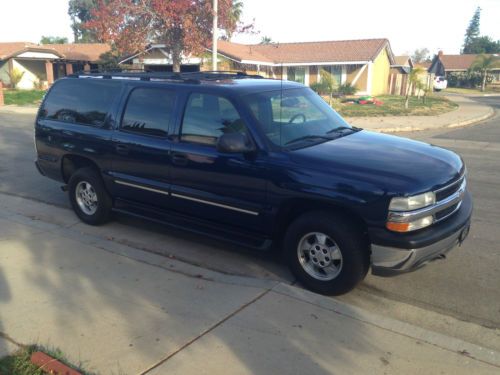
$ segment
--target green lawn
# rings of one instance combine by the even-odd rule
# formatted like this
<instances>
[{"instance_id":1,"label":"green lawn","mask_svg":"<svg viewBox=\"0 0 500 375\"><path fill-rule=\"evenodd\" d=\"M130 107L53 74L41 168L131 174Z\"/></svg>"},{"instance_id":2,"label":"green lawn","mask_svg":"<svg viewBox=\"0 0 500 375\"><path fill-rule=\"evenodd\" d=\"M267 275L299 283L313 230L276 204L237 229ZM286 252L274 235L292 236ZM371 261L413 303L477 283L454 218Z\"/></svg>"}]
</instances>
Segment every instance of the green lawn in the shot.
<instances>
[{"instance_id":1,"label":"green lawn","mask_svg":"<svg viewBox=\"0 0 500 375\"><path fill-rule=\"evenodd\" d=\"M409 108L405 110L404 106L405 98L402 96L384 95L386 96L377 96L376 99L384 103L379 106L372 104L367 104L363 105L357 104L346 104L339 101L335 101L332 106L343 116L348 117L367 117L390 116L398 116L421 115L428 116L441 114L452 110L458 107L457 104L445 98L434 96L428 96L425 105L422 100L415 97L411 97L409 103Z\"/></svg>"},{"instance_id":2,"label":"green lawn","mask_svg":"<svg viewBox=\"0 0 500 375\"><path fill-rule=\"evenodd\" d=\"M34 345L21 349L12 355L0 358L0 375L43 375L47 374L38 368L38 367L31 363L31 354L37 351L42 351L70 367L75 369L85 375L92 375L92 374L83 370L78 366L71 366L65 358L62 352L58 350L53 350L35 345Z\"/></svg>"},{"instance_id":3,"label":"green lawn","mask_svg":"<svg viewBox=\"0 0 500 375\"><path fill-rule=\"evenodd\" d=\"M38 90L4 90L4 99L5 105L16 105L20 106L31 105L35 105L39 104L43 97L46 91Z\"/></svg>"},{"instance_id":4,"label":"green lawn","mask_svg":"<svg viewBox=\"0 0 500 375\"><path fill-rule=\"evenodd\" d=\"M445 93L443 94L449 93L453 93L469 95L481 95L491 93L496 93L496 94L500 93L500 90L496 87L486 87L485 91L483 93L480 89L470 88L449 87L441 92Z\"/></svg>"}]
</instances>

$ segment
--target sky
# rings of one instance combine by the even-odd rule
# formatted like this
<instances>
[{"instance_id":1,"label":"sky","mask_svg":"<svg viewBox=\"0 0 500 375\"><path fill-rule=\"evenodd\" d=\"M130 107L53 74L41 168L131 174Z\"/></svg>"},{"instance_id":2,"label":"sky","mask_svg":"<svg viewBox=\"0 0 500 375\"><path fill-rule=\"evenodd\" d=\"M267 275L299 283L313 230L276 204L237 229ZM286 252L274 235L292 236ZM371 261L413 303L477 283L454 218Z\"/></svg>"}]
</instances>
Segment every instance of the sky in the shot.
<instances>
[{"instance_id":1,"label":"sky","mask_svg":"<svg viewBox=\"0 0 500 375\"><path fill-rule=\"evenodd\" d=\"M274 42L294 42L375 38L388 38L395 54L411 54L415 49L426 47L433 54L440 50L448 54L459 53L466 28L477 6L482 7L480 30L482 35L487 35L500 40L500 0L419 0L415 1L393 0L351 0L346 1L324 0L243 0L244 4L243 20L248 23L253 22L258 34L236 35L232 41L246 43L258 43L262 36L270 36ZM68 0L0 0L0 42L19 41L39 42L41 36L65 36L72 42L70 19L67 14ZM22 17L8 16L18 14L22 9Z\"/></svg>"}]
</instances>

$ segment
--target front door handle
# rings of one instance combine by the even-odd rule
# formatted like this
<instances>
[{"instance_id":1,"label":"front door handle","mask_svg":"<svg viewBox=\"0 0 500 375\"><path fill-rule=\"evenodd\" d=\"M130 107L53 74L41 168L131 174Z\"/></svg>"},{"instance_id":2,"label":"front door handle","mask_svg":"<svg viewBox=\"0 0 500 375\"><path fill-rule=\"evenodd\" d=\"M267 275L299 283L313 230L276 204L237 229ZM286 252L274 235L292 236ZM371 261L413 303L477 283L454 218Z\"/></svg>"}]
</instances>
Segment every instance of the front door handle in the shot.
<instances>
[{"instance_id":1,"label":"front door handle","mask_svg":"<svg viewBox=\"0 0 500 375\"><path fill-rule=\"evenodd\" d=\"M176 165L182 166L186 166L188 163L188 159L186 155L184 154L173 154L172 157L172 163Z\"/></svg>"},{"instance_id":2,"label":"front door handle","mask_svg":"<svg viewBox=\"0 0 500 375\"><path fill-rule=\"evenodd\" d=\"M126 155L128 154L130 150L128 146L119 144L115 146L115 149L118 154Z\"/></svg>"}]
</instances>

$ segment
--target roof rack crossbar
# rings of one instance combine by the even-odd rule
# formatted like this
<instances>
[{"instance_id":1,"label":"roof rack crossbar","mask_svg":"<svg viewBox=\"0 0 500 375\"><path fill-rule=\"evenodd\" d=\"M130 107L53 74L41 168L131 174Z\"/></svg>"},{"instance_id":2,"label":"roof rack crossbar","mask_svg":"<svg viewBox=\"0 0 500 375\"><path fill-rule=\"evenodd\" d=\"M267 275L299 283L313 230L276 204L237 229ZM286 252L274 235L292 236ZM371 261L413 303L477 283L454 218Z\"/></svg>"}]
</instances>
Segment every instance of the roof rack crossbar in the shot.
<instances>
[{"instance_id":1,"label":"roof rack crossbar","mask_svg":"<svg viewBox=\"0 0 500 375\"><path fill-rule=\"evenodd\" d=\"M262 76L249 74L239 71L210 71L188 72L183 72L179 73L175 72L157 72L137 71L125 70L126 71L115 70L99 71L97 68L96 70L75 72L67 77L80 78L90 78L113 79L130 79L148 81L158 81L162 80L175 81L180 81L188 83L198 83L201 81L215 80L232 79L255 78L263 78Z\"/></svg>"}]
</instances>

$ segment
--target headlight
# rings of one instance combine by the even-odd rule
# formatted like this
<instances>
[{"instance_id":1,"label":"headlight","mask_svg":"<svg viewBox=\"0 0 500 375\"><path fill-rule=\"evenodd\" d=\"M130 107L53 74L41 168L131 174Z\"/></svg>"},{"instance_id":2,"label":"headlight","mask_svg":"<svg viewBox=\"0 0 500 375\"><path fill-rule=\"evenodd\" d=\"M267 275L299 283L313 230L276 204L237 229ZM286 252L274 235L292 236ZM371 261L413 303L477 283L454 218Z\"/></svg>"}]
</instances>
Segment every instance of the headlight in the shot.
<instances>
[{"instance_id":1,"label":"headlight","mask_svg":"<svg viewBox=\"0 0 500 375\"><path fill-rule=\"evenodd\" d=\"M394 222L388 221L386 224L386 228L392 231L399 232L408 232L420 229L429 226L433 223L434 219L432 215L428 216L422 218L407 222Z\"/></svg>"},{"instance_id":2,"label":"headlight","mask_svg":"<svg viewBox=\"0 0 500 375\"><path fill-rule=\"evenodd\" d=\"M389 211L410 211L426 207L434 204L436 200L434 192L427 192L422 194L409 197L394 197L391 201L389 207Z\"/></svg>"}]
</instances>

